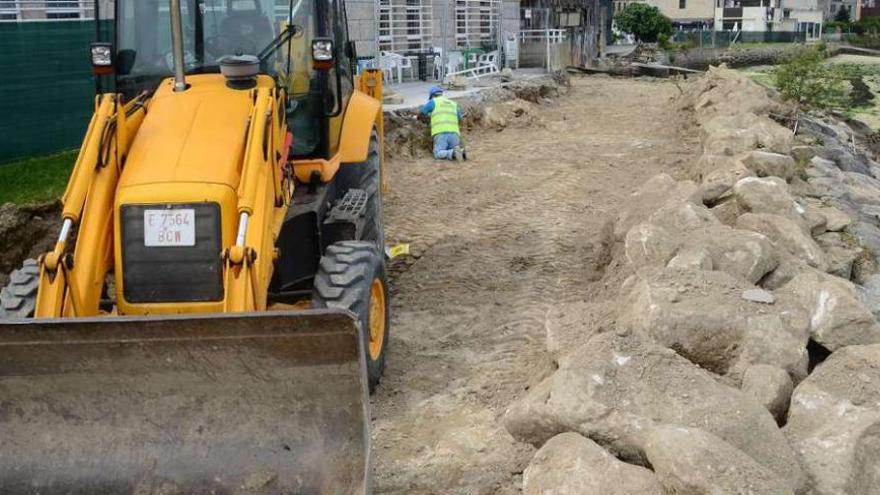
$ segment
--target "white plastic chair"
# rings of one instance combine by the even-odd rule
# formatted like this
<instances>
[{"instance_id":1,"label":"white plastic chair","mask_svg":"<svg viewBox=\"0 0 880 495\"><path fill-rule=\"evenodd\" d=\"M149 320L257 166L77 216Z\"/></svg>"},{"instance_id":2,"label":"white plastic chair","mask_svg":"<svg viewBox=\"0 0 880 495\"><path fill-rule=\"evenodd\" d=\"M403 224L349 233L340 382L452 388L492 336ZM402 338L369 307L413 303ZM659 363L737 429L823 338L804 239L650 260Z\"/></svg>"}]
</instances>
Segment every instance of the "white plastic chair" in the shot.
<instances>
[{"instance_id":1,"label":"white plastic chair","mask_svg":"<svg viewBox=\"0 0 880 495\"><path fill-rule=\"evenodd\" d=\"M442 56L443 50L439 47L433 47L432 51L433 55L433 78L439 80L442 76Z\"/></svg>"},{"instance_id":2,"label":"white plastic chair","mask_svg":"<svg viewBox=\"0 0 880 495\"><path fill-rule=\"evenodd\" d=\"M414 57L409 57L401 55L395 54L398 57L400 57L399 62L399 77L402 83L402 74L404 70L409 70L409 79L415 79L413 60Z\"/></svg>"},{"instance_id":3,"label":"white plastic chair","mask_svg":"<svg viewBox=\"0 0 880 495\"><path fill-rule=\"evenodd\" d=\"M497 50L495 50L480 55L477 62L477 67L494 67L497 72L498 69L498 56L499 54Z\"/></svg>"},{"instance_id":4,"label":"white plastic chair","mask_svg":"<svg viewBox=\"0 0 880 495\"><path fill-rule=\"evenodd\" d=\"M381 51L379 56L380 66L393 84L394 80L394 75L396 72L398 84L403 82L403 73L404 69L409 69L410 78L414 78L414 67L411 59L402 55L392 52Z\"/></svg>"},{"instance_id":5,"label":"white plastic chair","mask_svg":"<svg viewBox=\"0 0 880 495\"><path fill-rule=\"evenodd\" d=\"M392 55L395 55L389 52L381 51L379 57L379 66L383 72L383 78L385 83L393 83L395 74L397 74L398 82L401 82L402 77L400 68L398 65L398 59Z\"/></svg>"},{"instance_id":6,"label":"white plastic chair","mask_svg":"<svg viewBox=\"0 0 880 495\"><path fill-rule=\"evenodd\" d=\"M462 53L457 51L450 51L447 58L446 73L454 73L460 71L464 64L464 58Z\"/></svg>"}]
</instances>

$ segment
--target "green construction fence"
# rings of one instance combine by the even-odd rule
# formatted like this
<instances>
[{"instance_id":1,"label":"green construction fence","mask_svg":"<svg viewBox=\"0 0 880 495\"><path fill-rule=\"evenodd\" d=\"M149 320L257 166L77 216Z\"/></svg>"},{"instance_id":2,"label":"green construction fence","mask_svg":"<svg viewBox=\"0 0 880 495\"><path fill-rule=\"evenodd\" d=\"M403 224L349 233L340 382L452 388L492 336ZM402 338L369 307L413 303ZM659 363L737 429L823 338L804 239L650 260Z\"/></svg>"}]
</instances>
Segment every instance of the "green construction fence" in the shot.
<instances>
[{"instance_id":1,"label":"green construction fence","mask_svg":"<svg viewBox=\"0 0 880 495\"><path fill-rule=\"evenodd\" d=\"M95 89L89 58L89 45L96 37L94 21L30 22L0 23L0 164L25 157L50 153L79 147L93 110Z\"/></svg>"}]
</instances>

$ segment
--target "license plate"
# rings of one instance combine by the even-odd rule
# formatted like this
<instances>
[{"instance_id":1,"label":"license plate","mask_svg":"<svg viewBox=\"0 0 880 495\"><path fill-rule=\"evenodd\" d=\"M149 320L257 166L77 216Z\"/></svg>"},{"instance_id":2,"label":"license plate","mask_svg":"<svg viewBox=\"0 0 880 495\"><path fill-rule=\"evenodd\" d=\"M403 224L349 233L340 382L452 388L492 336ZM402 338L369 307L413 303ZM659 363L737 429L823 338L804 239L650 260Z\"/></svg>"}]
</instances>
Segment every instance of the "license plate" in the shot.
<instances>
[{"instance_id":1,"label":"license plate","mask_svg":"<svg viewBox=\"0 0 880 495\"><path fill-rule=\"evenodd\" d=\"M149 247L162 247L195 246L195 209L173 209L151 210L144 210L144 246Z\"/></svg>"}]
</instances>

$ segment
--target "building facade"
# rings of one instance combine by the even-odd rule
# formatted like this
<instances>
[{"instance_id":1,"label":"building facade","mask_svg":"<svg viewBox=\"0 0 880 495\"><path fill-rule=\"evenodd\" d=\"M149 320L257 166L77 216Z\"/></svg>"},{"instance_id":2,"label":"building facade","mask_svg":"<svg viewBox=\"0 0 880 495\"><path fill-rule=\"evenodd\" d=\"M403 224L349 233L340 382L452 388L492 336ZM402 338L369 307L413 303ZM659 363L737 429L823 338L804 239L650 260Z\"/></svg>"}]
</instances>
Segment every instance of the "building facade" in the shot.
<instances>
[{"instance_id":1,"label":"building facade","mask_svg":"<svg viewBox=\"0 0 880 495\"><path fill-rule=\"evenodd\" d=\"M744 40L748 33L766 33L763 38L749 38L749 41L793 41L782 37L790 33L799 33L807 41L820 39L824 22L824 8L820 6L818 0L717 0L715 11L715 30L742 32Z\"/></svg>"},{"instance_id":2,"label":"building facade","mask_svg":"<svg viewBox=\"0 0 880 495\"><path fill-rule=\"evenodd\" d=\"M454 50L473 48L496 48L504 37L518 37L520 21L520 0L346 0L350 36L355 41L359 57L374 57L379 50L400 53L411 53L431 51L438 49Z\"/></svg>"},{"instance_id":3,"label":"building facade","mask_svg":"<svg viewBox=\"0 0 880 495\"><path fill-rule=\"evenodd\" d=\"M825 17L826 21L833 21L842 9L848 11L849 19L856 22L859 18L860 4L862 3L858 0L825 0L824 5Z\"/></svg>"},{"instance_id":4,"label":"building facade","mask_svg":"<svg viewBox=\"0 0 880 495\"><path fill-rule=\"evenodd\" d=\"M82 20L94 18L94 0L0 0L0 21L32 21L55 20Z\"/></svg>"},{"instance_id":5,"label":"building facade","mask_svg":"<svg viewBox=\"0 0 880 495\"><path fill-rule=\"evenodd\" d=\"M619 13L629 5L635 3L643 3L657 7L664 15L672 20L674 26L678 28L695 29L710 29L714 18L715 0L611 0L613 14Z\"/></svg>"},{"instance_id":6,"label":"building facade","mask_svg":"<svg viewBox=\"0 0 880 495\"><path fill-rule=\"evenodd\" d=\"M659 8L661 12L672 20L675 26L685 28L710 28L714 20L715 0L649 0L649 4L653 5Z\"/></svg>"}]
</instances>

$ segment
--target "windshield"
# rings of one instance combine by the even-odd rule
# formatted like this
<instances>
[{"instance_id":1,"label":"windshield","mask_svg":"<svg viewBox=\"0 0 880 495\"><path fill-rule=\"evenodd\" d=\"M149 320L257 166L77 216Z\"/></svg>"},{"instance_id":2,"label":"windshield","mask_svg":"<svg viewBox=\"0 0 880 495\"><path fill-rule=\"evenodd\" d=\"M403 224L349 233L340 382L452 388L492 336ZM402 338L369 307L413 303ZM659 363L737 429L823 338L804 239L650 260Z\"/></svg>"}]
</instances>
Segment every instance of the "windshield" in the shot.
<instances>
[{"instance_id":1,"label":"windshield","mask_svg":"<svg viewBox=\"0 0 880 495\"><path fill-rule=\"evenodd\" d=\"M216 72L219 59L226 55L259 54L281 31L287 22L291 7L291 0L181 0L185 65L187 73ZM118 69L119 79L132 78L138 80L167 76L173 74L173 62L170 27L170 0L119 0L117 21ZM272 71L274 64L270 63L266 66Z\"/></svg>"}]
</instances>

